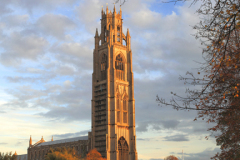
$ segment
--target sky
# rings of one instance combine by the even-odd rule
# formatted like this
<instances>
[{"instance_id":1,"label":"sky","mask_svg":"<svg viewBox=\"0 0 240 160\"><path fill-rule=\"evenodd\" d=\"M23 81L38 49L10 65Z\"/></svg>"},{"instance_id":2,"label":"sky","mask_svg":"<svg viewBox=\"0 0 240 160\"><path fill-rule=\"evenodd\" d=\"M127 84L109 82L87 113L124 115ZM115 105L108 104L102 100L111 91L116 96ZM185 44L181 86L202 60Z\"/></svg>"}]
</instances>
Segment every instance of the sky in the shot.
<instances>
[{"instance_id":1,"label":"sky","mask_svg":"<svg viewBox=\"0 0 240 160\"><path fill-rule=\"evenodd\" d=\"M113 10L114 0L3 0L0 3L0 124L1 128L0 137L0 152L15 151L19 154L26 154L30 136L31 134L34 143L40 140L42 136L46 141L50 141L52 136L54 140L87 135L91 128L91 85L93 66L94 37L96 29L100 30L100 22L102 5L105 11L107 3L110 10ZM186 89L194 86L184 86L184 82L179 80L179 75L186 76L187 71L197 74L200 65L196 62L203 62L202 53L202 47L198 39L192 35L197 32L192 27L200 21L196 11L200 4L191 5L191 2L165 3L159 0L129 0L122 6L123 22L123 31L125 35L129 27L133 57L134 84L136 116L137 151L139 160L161 160L170 155L174 155L181 160L183 151L185 160L207 160L220 150L215 141L214 136L210 136L208 140L204 139L211 134L207 129L214 125L200 119L193 121L197 115L197 111L178 111L169 106L159 106L155 99L157 95L167 101L172 97L171 92L184 96ZM118 12L120 4L115 4Z\"/></svg>"}]
</instances>

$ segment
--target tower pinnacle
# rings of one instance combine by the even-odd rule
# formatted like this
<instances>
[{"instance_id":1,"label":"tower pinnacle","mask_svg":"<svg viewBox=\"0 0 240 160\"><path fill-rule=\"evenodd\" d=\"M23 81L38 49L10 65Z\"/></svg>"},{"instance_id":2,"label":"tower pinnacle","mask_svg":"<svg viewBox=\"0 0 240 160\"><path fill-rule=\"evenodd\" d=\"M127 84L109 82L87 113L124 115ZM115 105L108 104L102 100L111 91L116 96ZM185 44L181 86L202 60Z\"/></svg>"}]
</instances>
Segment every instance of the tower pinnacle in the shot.
<instances>
[{"instance_id":1,"label":"tower pinnacle","mask_svg":"<svg viewBox=\"0 0 240 160\"><path fill-rule=\"evenodd\" d=\"M29 146L29 148L32 144L32 139L30 134Z\"/></svg>"},{"instance_id":2,"label":"tower pinnacle","mask_svg":"<svg viewBox=\"0 0 240 160\"><path fill-rule=\"evenodd\" d=\"M106 14L108 14L108 3L106 3Z\"/></svg>"},{"instance_id":3,"label":"tower pinnacle","mask_svg":"<svg viewBox=\"0 0 240 160\"><path fill-rule=\"evenodd\" d=\"M112 12L116 13L115 3L114 5L114 11Z\"/></svg>"}]
</instances>

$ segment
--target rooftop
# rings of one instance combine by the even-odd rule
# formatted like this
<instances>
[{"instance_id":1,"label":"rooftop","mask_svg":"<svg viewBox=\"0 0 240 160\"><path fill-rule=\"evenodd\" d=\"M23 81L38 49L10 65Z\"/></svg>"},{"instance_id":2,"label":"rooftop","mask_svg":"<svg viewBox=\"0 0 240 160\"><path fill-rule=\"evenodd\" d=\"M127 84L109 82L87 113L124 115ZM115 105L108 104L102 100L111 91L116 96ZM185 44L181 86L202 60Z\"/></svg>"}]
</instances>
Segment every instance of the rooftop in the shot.
<instances>
[{"instance_id":1,"label":"rooftop","mask_svg":"<svg viewBox=\"0 0 240 160\"><path fill-rule=\"evenodd\" d=\"M46 142L41 143L36 146L39 146L52 145L57 144L69 142L72 142L82 140L88 140L88 136L83 136L81 137L77 137L65 139L58 140Z\"/></svg>"}]
</instances>

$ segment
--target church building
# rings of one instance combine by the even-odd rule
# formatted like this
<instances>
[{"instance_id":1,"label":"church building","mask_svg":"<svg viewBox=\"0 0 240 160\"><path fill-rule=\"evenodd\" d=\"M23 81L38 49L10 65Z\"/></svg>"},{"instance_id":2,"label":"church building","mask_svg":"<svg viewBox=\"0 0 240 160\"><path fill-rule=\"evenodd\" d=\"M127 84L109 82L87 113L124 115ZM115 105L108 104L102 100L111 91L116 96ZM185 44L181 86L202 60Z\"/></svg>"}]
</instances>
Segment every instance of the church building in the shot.
<instances>
[{"instance_id":1,"label":"church building","mask_svg":"<svg viewBox=\"0 0 240 160\"><path fill-rule=\"evenodd\" d=\"M101 30L100 35L96 29L95 40L95 48L93 52L93 63L92 86L92 99L91 103L92 107L92 131L88 133L88 136L65 139L46 142L43 138L33 145L31 137L30 138L27 159L30 160L44 160L44 157L50 148L67 147L75 148L76 152L82 155L86 155L88 151L95 148L108 160L136 160L138 159L136 147L135 116L134 82L134 78L132 68L132 63L131 38L128 28L126 34L122 33L123 23L121 7L119 12L117 13L114 5L113 12L109 11L107 6L106 13L102 8L101 19Z\"/></svg>"},{"instance_id":2,"label":"church building","mask_svg":"<svg viewBox=\"0 0 240 160\"><path fill-rule=\"evenodd\" d=\"M122 31L123 27L121 8L118 14L114 6L113 12L109 12L108 7L105 13L102 9L101 28L101 32L100 36L97 29L96 31L95 38L95 47L93 55L92 93L92 148L96 148L101 154L109 160L137 160L136 142L135 121L135 110L134 87L134 81L132 67L132 62L131 39L129 31L128 29L125 36Z\"/></svg>"}]
</instances>

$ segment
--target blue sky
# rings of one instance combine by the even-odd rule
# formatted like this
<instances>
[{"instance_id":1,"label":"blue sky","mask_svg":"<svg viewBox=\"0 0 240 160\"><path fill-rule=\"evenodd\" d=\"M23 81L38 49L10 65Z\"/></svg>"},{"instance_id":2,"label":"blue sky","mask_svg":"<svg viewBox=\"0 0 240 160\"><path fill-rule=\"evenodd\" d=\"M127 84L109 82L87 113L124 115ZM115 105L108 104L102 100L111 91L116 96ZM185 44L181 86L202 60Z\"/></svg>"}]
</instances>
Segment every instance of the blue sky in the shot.
<instances>
[{"instance_id":1,"label":"blue sky","mask_svg":"<svg viewBox=\"0 0 240 160\"><path fill-rule=\"evenodd\" d=\"M0 2L0 123L1 127L0 140L0 152L16 151L19 155L27 153L29 136L32 135L33 142L37 142L43 136L46 141L50 141L53 134L54 139L68 138L86 135L91 128L91 77L93 60L92 55L96 27L100 32L101 5L105 9L108 2L109 9L113 9L113 0L13 0ZM172 4L174 3L162 3L157 0L128 0L122 7L124 31L125 35L128 27L130 31L133 56L133 67L135 82L137 151L140 160L160 160L169 155L173 154L181 159L183 149L186 160L207 160L220 150L212 136L207 141L204 137L211 134L206 130L213 125L200 120L192 122L197 115L196 111L177 111L169 107L159 107L156 101L156 94L168 101L171 97L171 91L184 96L186 87L183 82L179 81L179 75L185 75L187 71L197 73L199 65L193 61L202 61L201 48L199 41L192 36L196 31L192 30L193 25L199 22L199 18L195 12L199 4L189 7L191 2ZM116 4L117 12L120 4Z\"/></svg>"}]
</instances>

